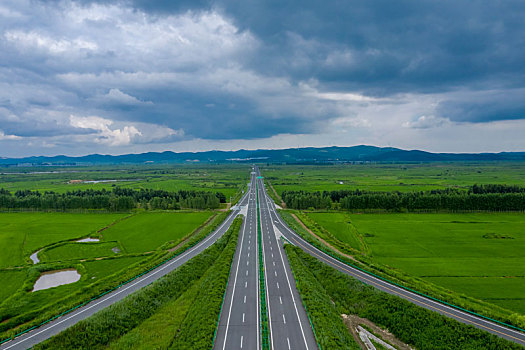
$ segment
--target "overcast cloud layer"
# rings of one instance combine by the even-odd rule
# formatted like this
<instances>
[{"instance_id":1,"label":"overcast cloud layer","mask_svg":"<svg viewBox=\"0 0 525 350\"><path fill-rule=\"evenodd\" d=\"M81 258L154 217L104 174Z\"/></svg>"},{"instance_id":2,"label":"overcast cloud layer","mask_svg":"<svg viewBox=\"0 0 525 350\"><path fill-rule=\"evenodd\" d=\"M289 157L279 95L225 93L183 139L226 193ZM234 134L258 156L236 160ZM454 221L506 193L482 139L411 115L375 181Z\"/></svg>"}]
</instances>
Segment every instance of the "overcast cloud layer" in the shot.
<instances>
[{"instance_id":1,"label":"overcast cloud layer","mask_svg":"<svg viewBox=\"0 0 525 350\"><path fill-rule=\"evenodd\" d=\"M213 149L268 148L367 144L450 152L525 151L525 3L521 1L353 1L349 2L289 1L121 1L51 1L3 0L0 4L0 156L108 153L113 154L152 151L195 151Z\"/></svg>"}]
</instances>

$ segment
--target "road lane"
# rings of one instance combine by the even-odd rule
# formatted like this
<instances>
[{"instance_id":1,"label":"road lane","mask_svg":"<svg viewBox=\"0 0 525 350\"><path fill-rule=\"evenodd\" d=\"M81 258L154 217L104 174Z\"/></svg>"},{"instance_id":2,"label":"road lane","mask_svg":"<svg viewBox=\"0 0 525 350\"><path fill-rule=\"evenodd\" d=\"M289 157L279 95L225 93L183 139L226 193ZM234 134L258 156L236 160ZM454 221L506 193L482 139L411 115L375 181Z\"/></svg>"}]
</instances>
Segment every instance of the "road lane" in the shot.
<instances>
[{"instance_id":1,"label":"road lane","mask_svg":"<svg viewBox=\"0 0 525 350\"><path fill-rule=\"evenodd\" d=\"M270 209L267 203L262 179L258 179L260 222L265 275L267 307L268 311L271 348L275 350L306 349L317 349L317 344L307 315L295 285L295 281L281 242L276 236L271 218Z\"/></svg>"},{"instance_id":2,"label":"road lane","mask_svg":"<svg viewBox=\"0 0 525 350\"><path fill-rule=\"evenodd\" d=\"M249 200L244 210L246 214L235 254L221 313L216 337L213 349L221 350L232 349L260 349L259 328L259 289L258 285L257 242L256 232L257 222L256 207L255 174L252 174L248 196Z\"/></svg>"}]
</instances>

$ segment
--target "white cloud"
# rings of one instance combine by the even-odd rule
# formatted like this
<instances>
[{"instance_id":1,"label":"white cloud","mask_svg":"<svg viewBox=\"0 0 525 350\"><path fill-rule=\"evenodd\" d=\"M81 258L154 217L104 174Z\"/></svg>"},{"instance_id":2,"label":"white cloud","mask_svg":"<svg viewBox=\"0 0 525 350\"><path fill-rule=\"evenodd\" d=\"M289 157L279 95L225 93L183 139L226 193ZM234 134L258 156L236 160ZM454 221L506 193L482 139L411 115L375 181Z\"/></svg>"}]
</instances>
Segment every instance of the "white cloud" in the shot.
<instances>
[{"instance_id":1,"label":"white cloud","mask_svg":"<svg viewBox=\"0 0 525 350\"><path fill-rule=\"evenodd\" d=\"M154 103L150 101L142 101L135 97L125 93L118 89L111 88L108 93L102 96L102 100L106 100L109 102L113 102L122 104L133 105L151 105Z\"/></svg>"},{"instance_id":2,"label":"white cloud","mask_svg":"<svg viewBox=\"0 0 525 350\"><path fill-rule=\"evenodd\" d=\"M0 130L0 140L18 140L22 139L22 138L16 135L6 135L3 130Z\"/></svg>"},{"instance_id":3,"label":"white cloud","mask_svg":"<svg viewBox=\"0 0 525 350\"><path fill-rule=\"evenodd\" d=\"M134 125L125 126L121 129L111 129L110 126L114 121L95 116L81 117L70 115L70 123L73 127L85 129L91 129L97 132L96 142L107 144L111 146L116 146L129 145L134 137L143 135Z\"/></svg>"},{"instance_id":4,"label":"white cloud","mask_svg":"<svg viewBox=\"0 0 525 350\"><path fill-rule=\"evenodd\" d=\"M91 140L97 143L113 146L125 146L133 144L142 144L164 142L172 142L180 139L184 137L184 132L181 128L176 130L165 126L147 123L135 123L131 125L126 125L120 122L121 126L115 126L115 122L111 120L97 116L91 116L83 117L72 115L68 118L72 127L93 131L85 135L79 135L75 137L85 143L89 143Z\"/></svg>"},{"instance_id":5,"label":"white cloud","mask_svg":"<svg viewBox=\"0 0 525 350\"><path fill-rule=\"evenodd\" d=\"M412 121L403 122L402 126L408 128L421 129L425 129L441 127L445 125L452 123L448 118L437 117L432 115L427 116L423 115Z\"/></svg>"},{"instance_id":6,"label":"white cloud","mask_svg":"<svg viewBox=\"0 0 525 350\"><path fill-rule=\"evenodd\" d=\"M7 31L4 35L7 41L26 49L34 49L34 48L47 50L50 54L57 55L69 52L84 50L95 51L98 47L96 43L79 38L75 38L70 40L66 39L57 39L46 36L36 32L25 32L16 30L14 31Z\"/></svg>"}]
</instances>

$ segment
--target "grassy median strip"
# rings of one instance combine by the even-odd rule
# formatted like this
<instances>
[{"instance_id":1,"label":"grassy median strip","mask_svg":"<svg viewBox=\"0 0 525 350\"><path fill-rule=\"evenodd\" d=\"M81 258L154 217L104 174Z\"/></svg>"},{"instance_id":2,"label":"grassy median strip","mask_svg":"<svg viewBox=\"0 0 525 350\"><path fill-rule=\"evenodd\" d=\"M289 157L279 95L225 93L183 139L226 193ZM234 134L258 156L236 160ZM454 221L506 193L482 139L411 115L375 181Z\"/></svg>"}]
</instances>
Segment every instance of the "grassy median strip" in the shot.
<instances>
[{"instance_id":1,"label":"grassy median strip","mask_svg":"<svg viewBox=\"0 0 525 350\"><path fill-rule=\"evenodd\" d=\"M320 342L323 348L346 348L337 346L335 342L343 339L340 333L342 323L341 314L354 315L368 319L380 327L386 329L402 341L418 349L523 349L520 345L513 343L481 330L420 307L405 300L378 290L334 269L312 257L296 246L286 245L286 249L301 297L308 309L317 333ZM326 347L323 342L333 342L331 346Z\"/></svg>"},{"instance_id":2,"label":"grassy median strip","mask_svg":"<svg viewBox=\"0 0 525 350\"><path fill-rule=\"evenodd\" d=\"M266 297L264 267L264 258L262 248L262 240L261 235L262 235L260 214L259 207L259 202L258 189L256 184L257 202L257 223L256 227L257 231L258 247L259 277L259 289L260 301L261 323L261 345L263 350L270 349L268 322L267 302Z\"/></svg>"},{"instance_id":3,"label":"grassy median strip","mask_svg":"<svg viewBox=\"0 0 525 350\"><path fill-rule=\"evenodd\" d=\"M242 219L235 220L228 232L209 248L174 271L145 288L87 319L80 322L54 337L36 346L36 349L91 349L106 348L109 344L111 348L151 348L151 343L146 339L153 339L162 348L185 349L211 349L216 319L220 311L221 303L237 241L238 233Z\"/></svg>"},{"instance_id":4,"label":"grassy median strip","mask_svg":"<svg viewBox=\"0 0 525 350\"><path fill-rule=\"evenodd\" d=\"M323 286L308 269L299 257L298 252L291 244L285 244L285 250L293 270L293 274L296 281L297 288L300 293L302 301L306 308L316 334L316 338L321 349L360 349L360 346L356 343L344 324L340 315L337 311L336 307L325 290Z\"/></svg>"}]
</instances>

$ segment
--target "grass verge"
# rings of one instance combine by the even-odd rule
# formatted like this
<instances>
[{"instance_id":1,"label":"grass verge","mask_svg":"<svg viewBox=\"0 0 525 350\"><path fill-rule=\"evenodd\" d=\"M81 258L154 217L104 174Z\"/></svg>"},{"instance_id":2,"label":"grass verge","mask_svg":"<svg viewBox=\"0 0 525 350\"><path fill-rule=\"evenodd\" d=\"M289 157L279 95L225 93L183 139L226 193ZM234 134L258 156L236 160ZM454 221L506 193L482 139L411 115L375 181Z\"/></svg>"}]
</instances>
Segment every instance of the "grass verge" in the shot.
<instances>
[{"instance_id":1,"label":"grass verge","mask_svg":"<svg viewBox=\"0 0 525 350\"><path fill-rule=\"evenodd\" d=\"M151 348L151 343L145 344L143 340L153 337L161 348L184 349L208 349L212 347L213 335L229 273L229 269L235 252L238 234L242 219L237 218L228 232L213 245L174 271L145 288L129 296L117 303L80 322L54 337L36 346L35 349L100 349L110 345L110 348L135 348L134 341L139 340L138 348ZM167 320L168 326L164 327L167 315L175 316Z\"/></svg>"},{"instance_id":2,"label":"grass verge","mask_svg":"<svg viewBox=\"0 0 525 350\"><path fill-rule=\"evenodd\" d=\"M339 338L334 333L334 329L339 329L342 324L341 314L354 314L370 320L382 328L387 329L402 341L419 349L523 349L520 345L508 341L486 332L420 307L405 300L378 290L332 268L307 254L297 247L286 244L286 249L302 300L307 306L318 336L321 341L334 341ZM326 348L339 348L334 344Z\"/></svg>"},{"instance_id":3,"label":"grass verge","mask_svg":"<svg viewBox=\"0 0 525 350\"><path fill-rule=\"evenodd\" d=\"M317 248L343 262L349 265L357 267L411 290L419 292L438 300L457 306L466 310L497 321L519 328L525 328L525 316L513 313L508 310L472 297L449 290L426 281L406 274L401 271L378 263L371 258L358 253L359 251L348 246L344 247L339 251L329 248L318 239L305 230L291 215L289 211L280 210L280 215L287 224L291 228L304 239ZM315 226L309 226L309 221L302 221L310 230L333 246L339 248L343 243L328 235ZM340 253L353 254L353 261Z\"/></svg>"}]
</instances>

